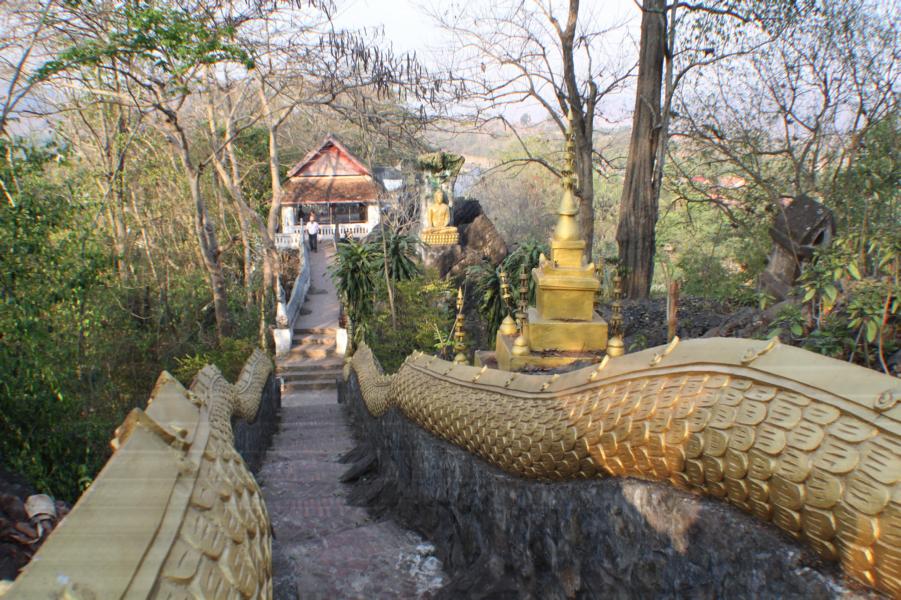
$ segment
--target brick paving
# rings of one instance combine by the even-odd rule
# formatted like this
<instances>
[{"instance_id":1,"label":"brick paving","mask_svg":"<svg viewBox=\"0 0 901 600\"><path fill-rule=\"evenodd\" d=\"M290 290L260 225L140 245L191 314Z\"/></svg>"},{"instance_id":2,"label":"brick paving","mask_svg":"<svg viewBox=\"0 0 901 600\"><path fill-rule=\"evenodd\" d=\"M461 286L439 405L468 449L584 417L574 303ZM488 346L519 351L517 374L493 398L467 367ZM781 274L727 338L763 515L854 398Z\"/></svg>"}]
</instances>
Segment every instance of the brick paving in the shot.
<instances>
[{"instance_id":1,"label":"brick paving","mask_svg":"<svg viewBox=\"0 0 901 600\"><path fill-rule=\"evenodd\" d=\"M389 519L373 520L365 509L348 505L347 499L349 488L338 480L348 466L337 461L354 446L343 411L338 403L334 379L340 372L342 361L331 349L324 357L319 350L324 347L331 348L333 340L315 339L293 348L290 355L278 360L277 372L291 382L283 389L281 424L259 476L275 535L273 543L273 563L276 600L414 598L428 599L441 586L443 579L440 562L433 556L434 548L415 533L405 530ZM310 312L300 317L296 330L305 340L311 336L334 336L338 315L338 304L335 290L325 271L328 255L320 244L320 253L312 254L313 290L304 306ZM297 370L316 364L316 386L304 386L307 371Z\"/></svg>"}]
</instances>

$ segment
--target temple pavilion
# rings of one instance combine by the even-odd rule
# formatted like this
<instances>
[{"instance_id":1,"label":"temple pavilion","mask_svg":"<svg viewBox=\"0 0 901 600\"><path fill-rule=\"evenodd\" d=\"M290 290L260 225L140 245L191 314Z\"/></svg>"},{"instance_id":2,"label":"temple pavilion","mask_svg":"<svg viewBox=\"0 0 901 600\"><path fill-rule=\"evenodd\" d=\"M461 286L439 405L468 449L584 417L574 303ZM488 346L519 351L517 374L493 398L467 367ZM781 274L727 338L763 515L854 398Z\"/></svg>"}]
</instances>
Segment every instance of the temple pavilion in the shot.
<instances>
[{"instance_id":1,"label":"temple pavilion","mask_svg":"<svg viewBox=\"0 0 901 600\"><path fill-rule=\"evenodd\" d=\"M386 195L385 187L366 164L333 135L329 133L316 148L312 150L288 172L282 203L281 228L283 233L293 233L313 212L320 224L320 237L334 237L336 225L342 236L365 237L379 221L379 200Z\"/></svg>"}]
</instances>

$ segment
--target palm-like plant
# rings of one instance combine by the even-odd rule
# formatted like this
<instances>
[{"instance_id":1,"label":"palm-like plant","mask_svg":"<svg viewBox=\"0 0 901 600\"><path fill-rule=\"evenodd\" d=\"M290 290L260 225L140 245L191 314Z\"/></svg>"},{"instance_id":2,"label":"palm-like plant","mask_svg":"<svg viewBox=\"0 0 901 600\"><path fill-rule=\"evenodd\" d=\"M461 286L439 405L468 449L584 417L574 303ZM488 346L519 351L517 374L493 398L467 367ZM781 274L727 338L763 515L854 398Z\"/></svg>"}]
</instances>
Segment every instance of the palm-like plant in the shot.
<instances>
[{"instance_id":1,"label":"palm-like plant","mask_svg":"<svg viewBox=\"0 0 901 600\"><path fill-rule=\"evenodd\" d=\"M369 243L375 253L384 254L380 259L386 264L389 276L392 281L403 281L412 279L422 273L417 261L417 251L418 240L413 236L403 234L381 227Z\"/></svg>"},{"instance_id":2,"label":"palm-like plant","mask_svg":"<svg viewBox=\"0 0 901 600\"><path fill-rule=\"evenodd\" d=\"M535 282L531 275L532 270L538 266L541 254L549 255L549 249L547 244L533 240L527 240L506 257L502 264L502 268L506 270L516 303L519 301L519 293L518 289L519 275L524 267L528 276L529 297L528 303L533 304L535 300L536 286Z\"/></svg>"},{"instance_id":3,"label":"palm-like plant","mask_svg":"<svg viewBox=\"0 0 901 600\"><path fill-rule=\"evenodd\" d=\"M373 312L373 297L376 286L376 277L380 264L380 258L371 244L365 244L351 239L338 244L334 262L329 270L343 304L354 327L355 337L362 336L366 328L367 319Z\"/></svg>"},{"instance_id":4,"label":"palm-like plant","mask_svg":"<svg viewBox=\"0 0 901 600\"><path fill-rule=\"evenodd\" d=\"M504 260L497 269L485 263L469 267L466 276L479 296L479 312L486 325L490 336L494 335L508 309L504 304L500 288L501 284L499 274L501 270L506 271L513 296L512 301L515 305L518 301L518 289L519 275L524 266L528 275L529 297L529 304L534 303L535 293L535 283L531 275L532 268L537 267L541 254L549 252L546 244L534 241L527 241L521 245Z\"/></svg>"},{"instance_id":5,"label":"palm-like plant","mask_svg":"<svg viewBox=\"0 0 901 600\"><path fill-rule=\"evenodd\" d=\"M482 263L469 267L466 272L466 277L472 286L479 299L478 311L490 335L494 335L507 311L502 298L500 287L500 277L497 269L487 263Z\"/></svg>"}]
</instances>

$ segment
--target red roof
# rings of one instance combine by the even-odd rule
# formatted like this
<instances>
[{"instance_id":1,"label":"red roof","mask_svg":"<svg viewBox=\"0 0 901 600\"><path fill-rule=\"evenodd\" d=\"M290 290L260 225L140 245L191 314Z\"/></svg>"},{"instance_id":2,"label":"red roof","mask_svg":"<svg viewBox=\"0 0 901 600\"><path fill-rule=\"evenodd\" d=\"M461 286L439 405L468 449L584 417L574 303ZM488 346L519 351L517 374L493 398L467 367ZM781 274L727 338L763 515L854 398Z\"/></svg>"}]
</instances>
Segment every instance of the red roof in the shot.
<instances>
[{"instance_id":1,"label":"red roof","mask_svg":"<svg viewBox=\"0 0 901 600\"><path fill-rule=\"evenodd\" d=\"M336 176L334 177L298 177L290 179L284 186L285 195L282 200L283 204L295 205L317 203L364 202L377 200L380 192L378 185L371 177L359 176Z\"/></svg>"},{"instance_id":2,"label":"red roof","mask_svg":"<svg viewBox=\"0 0 901 600\"><path fill-rule=\"evenodd\" d=\"M366 175L371 176L371 172L362 161L351 152L333 135L329 134L323 140L319 147L311 151L288 172L288 177L305 176L340 175Z\"/></svg>"},{"instance_id":3,"label":"red roof","mask_svg":"<svg viewBox=\"0 0 901 600\"><path fill-rule=\"evenodd\" d=\"M331 134L325 138L318 148L310 152L288 172L289 179L284 187L285 194L282 203L294 205L299 204L335 202L358 202L375 201L382 191L381 186L372 176L370 169Z\"/></svg>"}]
</instances>

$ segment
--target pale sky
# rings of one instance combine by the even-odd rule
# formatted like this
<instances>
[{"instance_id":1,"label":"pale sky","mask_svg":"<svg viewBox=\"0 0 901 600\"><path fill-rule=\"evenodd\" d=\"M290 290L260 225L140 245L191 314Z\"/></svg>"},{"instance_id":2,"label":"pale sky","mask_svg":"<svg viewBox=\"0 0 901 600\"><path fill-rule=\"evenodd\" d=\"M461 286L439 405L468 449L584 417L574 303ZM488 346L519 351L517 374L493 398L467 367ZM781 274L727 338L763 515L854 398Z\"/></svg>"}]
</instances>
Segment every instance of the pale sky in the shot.
<instances>
[{"instance_id":1,"label":"pale sky","mask_svg":"<svg viewBox=\"0 0 901 600\"><path fill-rule=\"evenodd\" d=\"M476 7L491 6L497 4L492 0L340 0L336 21L339 26L351 29L367 27L384 27L386 39L390 40L398 53L414 51L426 61L431 49L444 44L443 34L426 12L426 7L437 6L448 8L472 6ZM611 26L631 18L629 25L637 31L639 20L639 12L633 0L582 0L579 21L597 20L602 26ZM561 18L566 15L560 10Z\"/></svg>"},{"instance_id":2,"label":"pale sky","mask_svg":"<svg viewBox=\"0 0 901 600\"><path fill-rule=\"evenodd\" d=\"M334 22L340 28L355 30L366 28L381 28L397 54L414 52L421 63L427 67L436 66L436 57L442 50L451 47L447 34L438 27L428 12L428 7L437 7L444 11L465 11L468 7L479 12L503 2L503 0L338 0L338 9ZM591 29L596 30L619 27L615 35L618 39L631 36L636 42L639 36L640 12L633 0L582 0L579 18L580 23L592 23ZM632 93L611 95L605 102L610 106L609 115L615 119L623 118L631 107ZM536 104L528 102L519 107L509 107L508 117L518 119L524 111L533 118L544 119L547 114ZM553 0L556 13L562 21L566 15L566 0ZM623 39L620 46L627 49L628 39ZM605 52L598 52L599 58Z\"/></svg>"},{"instance_id":3,"label":"pale sky","mask_svg":"<svg viewBox=\"0 0 901 600\"><path fill-rule=\"evenodd\" d=\"M430 44L441 34L421 7L423 2L419 0L344 0L340 5L336 22L339 26L349 29L357 29L365 27L384 27L386 38L392 42L395 50L399 53L414 51L426 58Z\"/></svg>"}]
</instances>

